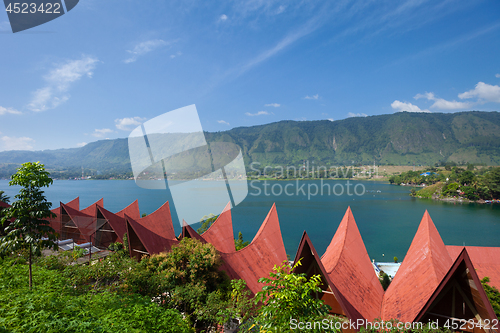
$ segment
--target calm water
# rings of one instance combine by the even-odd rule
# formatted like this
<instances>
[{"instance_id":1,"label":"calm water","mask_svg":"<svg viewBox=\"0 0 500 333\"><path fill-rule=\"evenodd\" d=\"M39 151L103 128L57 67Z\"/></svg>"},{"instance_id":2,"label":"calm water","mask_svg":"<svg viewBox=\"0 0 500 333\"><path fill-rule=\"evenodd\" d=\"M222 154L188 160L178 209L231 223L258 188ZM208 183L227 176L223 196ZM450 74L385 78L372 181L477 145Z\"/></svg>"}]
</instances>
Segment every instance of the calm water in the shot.
<instances>
[{"instance_id":1,"label":"calm water","mask_svg":"<svg viewBox=\"0 0 500 333\"><path fill-rule=\"evenodd\" d=\"M364 185L365 191L362 196L344 194L340 196L328 195L311 196L310 200L301 193L296 195L296 182L268 181L267 185L268 196L264 195L264 182L254 182L246 199L232 211L234 231L243 233L245 240L251 240L257 231L272 205L276 203L284 242L287 252L293 259L303 231L307 231L320 255L324 252L335 232L348 206L351 208L370 257L378 261L391 261L394 256L403 259L426 209L428 210L446 245L500 246L500 205L458 204L412 198L408 196L410 188L391 185L380 182L354 181L350 183ZM45 192L48 198L57 208L59 201L67 202L80 195L81 209L104 197L104 207L113 212L118 211L138 198L141 213L151 213L166 201L171 200L165 190L150 190L139 188L134 181L120 180L106 180L70 181L58 180ZM203 215L211 213L217 214L221 211L214 211L213 206L224 206L225 202L218 202L212 195L218 182L201 181L193 183L189 191L179 200L190 201L190 193L207 193L208 202L193 202L190 221L199 220ZM283 186L290 184L289 193L294 192L293 196L270 194L270 188L276 184ZM0 179L0 190L4 190L12 199L19 189L8 187L8 181ZM321 185L318 180L299 181L299 186L305 183L306 193L308 184ZM330 186L337 184L345 186L346 182L338 180L327 180ZM176 233L180 233L180 224L173 222ZM358 185L357 191L360 195L362 187ZM261 194L257 196L257 188L261 190ZM273 193L278 194L278 186ZM338 186L337 193L341 192Z\"/></svg>"}]
</instances>

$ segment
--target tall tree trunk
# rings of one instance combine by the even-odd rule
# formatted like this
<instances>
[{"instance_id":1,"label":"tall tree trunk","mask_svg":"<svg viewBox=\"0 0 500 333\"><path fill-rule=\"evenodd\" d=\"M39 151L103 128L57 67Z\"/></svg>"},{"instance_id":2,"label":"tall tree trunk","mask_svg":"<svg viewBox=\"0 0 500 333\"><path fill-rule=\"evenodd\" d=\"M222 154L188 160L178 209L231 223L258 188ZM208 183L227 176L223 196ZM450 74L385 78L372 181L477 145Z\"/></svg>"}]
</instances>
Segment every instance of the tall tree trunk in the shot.
<instances>
[{"instance_id":1,"label":"tall tree trunk","mask_svg":"<svg viewBox=\"0 0 500 333\"><path fill-rule=\"evenodd\" d=\"M32 287L32 249L30 244L29 251L29 288L31 291Z\"/></svg>"}]
</instances>

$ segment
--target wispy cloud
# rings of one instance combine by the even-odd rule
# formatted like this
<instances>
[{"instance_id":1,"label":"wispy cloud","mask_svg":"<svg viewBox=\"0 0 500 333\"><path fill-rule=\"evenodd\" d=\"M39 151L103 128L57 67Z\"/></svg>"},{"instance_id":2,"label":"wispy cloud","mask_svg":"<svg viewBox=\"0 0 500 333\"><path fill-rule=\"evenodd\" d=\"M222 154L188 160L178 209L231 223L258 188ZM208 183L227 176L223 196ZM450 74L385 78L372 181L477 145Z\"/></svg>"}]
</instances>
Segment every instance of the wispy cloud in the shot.
<instances>
[{"instance_id":1,"label":"wispy cloud","mask_svg":"<svg viewBox=\"0 0 500 333\"><path fill-rule=\"evenodd\" d=\"M220 124L224 124L229 126L230 124L227 122L223 120L218 120L217 122Z\"/></svg>"},{"instance_id":2,"label":"wispy cloud","mask_svg":"<svg viewBox=\"0 0 500 333\"><path fill-rule=\"evenodd\" d=\"M318 100L319 98L319 94L315 94L317 95L308 96L310 95L305 96L304 99L313 100Z\"/></svg>"},{"instance_id":3,"label":"wispy cloud","mask_svg":"<svg viewBox=\"0 0 500 333\"><path fill-rule=\"evenodd\" d=\"M124 131L130 131L134 128L142 124L146 119L147 118L135 117L131 117L129 118L115 119L115 124L116 128L117 128Z\"/></svg>"},{"instance_id":4,"label":"wispy cloud","mask_svg":"<svg viewBox=\"0 0 500 333\"><path fill-rule=\"evenodd\" d=\"M6 150L33 150L33 145L35 141L34 139L27 137L15 137L3 136L2 138L1 136L2 150L8 151Z\"/></svg>"},{"instance_id":5,"label":"wispy cloud","mask_svg":"<svg viewBox=\"0 0 500 333\"><path fill-rule=\"evenodd\" d=\"M496 85L490 85L483 82L478 82L475 87L475 88L466 92L459 94L458 97L462 99L478 98L478 102L481 103L489 102L500 103L500 86Z\"/></svg>"},{"instance_id":6,"label":"wispy cloud","mask_svg":"<svg viewBox=\"0 0 500 333\"><path fill-rule=\"evenodd\" d=\"M173 59L182 55L182 52L178 51L180 52L176 52L175 54L171 54L170 57L172 59Z\"/></svg>"},{"instance_id":7,"label":"wispy cloud","mask_svg":"<svg viewBox=\"0 0 500 333\"><path fill-rule=\"evenodd\" d=\"M273 114L266 111L259 111L256 113L252 113L254 114L247 112L244 114L248 116L253 116L268 115Z\"/></svg>"},{"instance_id":8,"label":"wispy cloud","mask_svg":"<svg viewBox=\"0 0 500 333\"><path fill-rule=\"evenodd\" d=\"M44 80L46 81L46 86L37 90L33 93L33 97L31 101L28 105L28 108L33 111L43 111L54 108L68 100L69 96L67 93L71 86L73 84L84 76L92 78L95 67L99 59L89 56L84 56L80 59L76 60L71 60L57 66L44 76Z\"/></svg>"},{"instance_id":9,"label":"wispy cloud","mask_svg":"<svg viewBox=\"0 0 500 333\"><path fill-rule=\"evenodd\" d=\"M109 133L113 133L114 131L110 129L106 128L102 128L104 129L96 129L95 128L94 133L91 134L92 136L100 138L104 137L105 135Z\"/></svg>"},{"instance_id":10,"label":"wispy cloud","mask_svg":"<svg viewBox=\"0 0 500 333\"><path fill-rule=\"evenodd\" d=\"M223 22L227 20L228 18L228 16L224 14L223 14L219 17L218 21L220 22Z\"/></svg>"},{"instance_id":11,"label":"wispy cloud","mask_svg":"<svg viewBox=\"0 0 500 333\"><path fill-rule=\"evenodd\" d=\"M127 50L127 52L131 54L130 58L125 59L123 63L132 63L136 61L139 57L151 52L158 48L162 47L163 46L171 44L161 39L153 39L155 40L150 40L146 41L136 44L132 50Z\"/></svg>"},{"instance_id":12,"label":"wispy cloud","mask_svg":"<svg viewBox=\"0 0 500 333\"><path fill-rule=\"evenodd\" d=\"M78 147L82 147L88 144L85 142L80 142L82 143L77 143L76 146Z\"/></svg>"},{"instance_id":13,"label":"wispy cloud","mask_svg":"<svg viewBox=\"0 0 500 333\"><path fill-rule=\"evenodd\" d=\"M348 112L347 116L350 117L367 117L367 114L363 113L356 113Z\"/></svg>"},{"instance_id":14,"label":"wispy cloud","mask_svg":"<svg viewBox=\"0 0 500 333\"><path fill-rule=\"evenodd\" d=\"M429 107L433 109L444 110L452 110L465 109L470 108L474 104L468 102L450 101L440 98L435 97L434 93L430 92L426 92L425 94L418 94L413 98L417 100L423 98L435 102Z\"/></svg>"},{"instance_id":15,"label":"wispy cloud","mask_svg":"<svg viewBox=\"0 0 500 333\"><path fill-rule=\"evenodd\" d=\"M281 106L280 104L276 103L269 103L271 104L266 104L263 106L268 107L276 107L276 108Z\"/></svg>"},{"instance_id":16,"label":"wispy cloud","mask_svg":"<svg viewBox=\"0 0 500 333\"><path fill-rule=\"evenodd\" d=\"M0 115L10 114L14 114L18 115L23 113L15 109L11 108L7 108L0 106Z\"/></svg>"},{"instance_id":17,"label":"wispy cloud","mask_svg":"<svg viewBox=\"0 0 500 333\"><path fill-rule=\"evenodd\" d=\"M391 105L391 106L395 111L396 112L405 112L403 111L412 112L425 112L427 113L431 111L427 110L422 110L417 106L413 104L406 102L402 102L398 100L395 100Z\"/></svg>"},{"instance_id":18,"label":"wispy cloud","mask_svg":"<svg viewBox=\"0 0 500 333\"><path fill-rule=\"evenodd\" d=\"M496 78L500 78L500 74L496 74L495 76Z\"/></svg>"}]
</instances>

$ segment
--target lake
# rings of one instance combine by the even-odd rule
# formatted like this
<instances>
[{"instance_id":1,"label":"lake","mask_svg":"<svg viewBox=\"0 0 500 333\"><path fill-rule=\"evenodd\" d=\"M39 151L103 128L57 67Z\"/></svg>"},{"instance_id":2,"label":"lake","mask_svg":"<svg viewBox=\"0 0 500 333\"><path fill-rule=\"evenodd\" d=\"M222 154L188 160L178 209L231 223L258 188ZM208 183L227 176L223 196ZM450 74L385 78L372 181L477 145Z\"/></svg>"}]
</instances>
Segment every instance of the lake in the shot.
<instances>
[{"instance_id":1,"label":"lake","mask_svg":"<svg viewBox=\"0 0 500 333\"><path fill-rule=\"evenodd\" d=\"M320 255L322 255L332 238L348 206L350 206L370 257L378 261L391 261L394 256L403 259L426 209L428 210L446 245L500 246L500 205L494 204L454 203L412 198L409 195L410 187L396 186L384 182L366 181L350 181L348 186L345 180L302 180L298 181L255 181L249 182L249 195L232 212L234 232L242 231L245 240L251 240L258 230L273 203L276 203L284 244L288 253L293 259L303 231L306 230ZM141 213L151 213L168 200L172 200L167 191L143 189L130 180L88 180L82 181L56 180L52 186L46 190L47 199L57 208L60 200L65 203L79 196L82 209L103 197L105 208L113 212L117 212L138 198ZM189 184L185 193L176 194L177 200L191 205L187 222L197 221L203 216L210 213L219 214L220 210L213 207L222 207L227 203L220 200L215 194L220 188L220 181L193 181L184 184ZM19 189L9 186L7 180L0 180L0 190L4 190L12 199ZM326 187L325 183L331 188L335 187L336 195L326 193L313 195L315 188ZM194 200L193 194L205 195L206 200ZM180 224L174 220L174 229L178 235L181 229ZM246 182L240 181L236 186L244 188ZM288 188L288 196L283 189L287 184ZM198 228L200 224L193 224L194 229ZM344 193L339 192L343 186ZM304 191L299 190L302 185Z\"/></svg>"}]
</instances>

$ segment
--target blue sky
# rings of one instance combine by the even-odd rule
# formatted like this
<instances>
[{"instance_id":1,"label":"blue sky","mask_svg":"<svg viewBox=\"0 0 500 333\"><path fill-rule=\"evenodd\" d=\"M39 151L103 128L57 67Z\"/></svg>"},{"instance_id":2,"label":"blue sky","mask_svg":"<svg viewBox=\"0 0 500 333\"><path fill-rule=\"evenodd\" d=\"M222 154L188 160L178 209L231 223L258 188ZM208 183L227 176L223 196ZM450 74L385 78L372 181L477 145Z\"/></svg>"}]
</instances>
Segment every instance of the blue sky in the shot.
<instances>
[{"instance_id":1,"label":"blue sky","mask_svg":"<svg viewBox=\"0 0 500 333\"><path fill-rule=\"evenodd\" d=\"M203 128L208 131L221 131L240 126L250 126L288 119L295 120L342 119L352 116L388 114L399 111L450 112L469 110L500 110L500 2L491 0L459 1L442 0L384 1L298 1L250 0L244 1L82 0L72 11L46 24L15 34L11 33L6 11L0 14L0 79L0 150L25 149L36 150L77 147L100 139L125 137L140 123L168 111L196 103Z\"/></svg>"}]
</instances>

